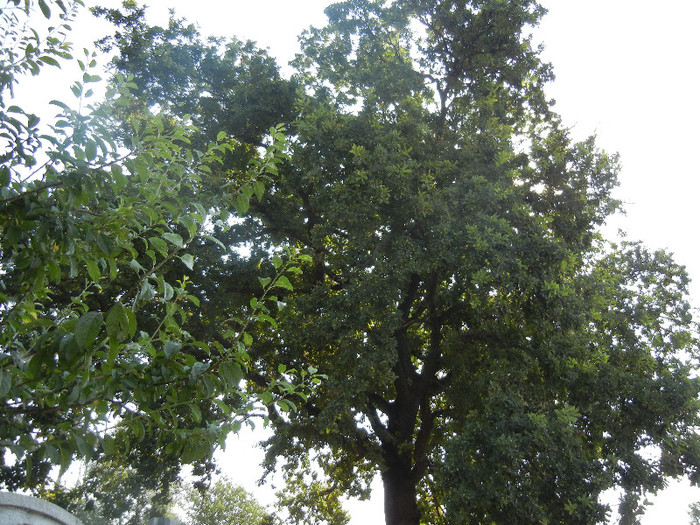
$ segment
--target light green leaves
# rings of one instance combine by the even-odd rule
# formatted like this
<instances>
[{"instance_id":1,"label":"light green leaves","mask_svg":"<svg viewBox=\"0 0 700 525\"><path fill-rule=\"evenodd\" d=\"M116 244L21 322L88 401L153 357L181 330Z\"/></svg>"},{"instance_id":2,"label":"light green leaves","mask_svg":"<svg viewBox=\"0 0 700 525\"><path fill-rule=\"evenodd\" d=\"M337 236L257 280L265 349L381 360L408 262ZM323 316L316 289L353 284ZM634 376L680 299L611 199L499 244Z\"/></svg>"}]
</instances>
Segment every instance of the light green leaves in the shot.
<instances>
[{"instance_id":1,"label":"light green leaves","mask_svg":"<svg viewBox=\"0 0 700 525\"><path fill-rule=\"evenodd\" d=\"M211 366L207 363L199 362L195 362L192 366L190 376L191 380L194 381L198 378Z\"/></svg>"},{"instance_id":2,"label":"light green leaves","mask_svg":"<svg viewBox=\"0 0 700 525\"><path fill-rule=\"evenodd\" d=\"M193 270L194 262L194 257L190 254L183 254L180 258L180 259L183 263L189 270Z\"/></svg>"},{"instance_id":3,"label":"light green leaves","mask_svg":"<svg viewBox=\"0 0 700 525\"><path fill-rule=\"evenodd\" d=\"M289 280L286 276L282 275L275 280L274 286L286 289L286 290L293 291L293 287Z\"/></svg>"},{"instance_id":4,"label":"light green leaves","mask_svg":"<svg viewBox=\"0 0 700 525\"><path fill-rule=\"evenodd\" d=\"M107 101L96 110L88 103L93 83L100 81L94 56L87 51L78 63L82 75L69 86L77 100L51 102L60 114L39 132L39 118L19 106L0 106L0 135L12 143L0 161L0 252L4 255L0 272L0 371L0 421L15 421L14 425L0 425L0 441L22 461L27 450L66 467L75 456L90 457L98 450L127 453L133 444L151 437L159 447L182 454L183 462L206 457L235 426L230 420L249 406L241 384L251 362L256 322L274 328L278 300L269 290L292 291L292 262L275 258L275 276L263 281L261 295L242 308L221 340L201 340L189 331L202 321L198 293L192 292L193 275L215 249L207 242L203 255L193 250L207 240L226 251L231 248L214 236L231 225L230 217L250 212L252 199L262 200L267 176L275 171L281 152L282 131L273 129L272 146L230 172L225 195L203 190L206 176L214 179L235 141L225 133L219 134L219 142L198 151L190 142L199 131L172 118L134 112L133 79L120 77L108 88ZM6 68L0 79L2 93L14 85L19 69L38 74L43 65L57 66L68 54L58 38L45 45L31 34L22 43L20 56L3 44L0 54ZM60 1L34 0L30 2L48 19L66 11ZM119 136L111 136L115 115L126 115ZM2 9L0 26L18 34L23 26L10 24ZM109 421L119 421L122 432L116 435Z\"/></svg>"},{"instance_id":5,"label":"light green leaves","mask_svg":"<svg viewBox=\"0 0 700 525\"><path fill-rule=\"evenodd\" d=\"M168 245L164 239L160 237L149 237L149 241L154 248L164 257L167 257L169 252Z\"/></svg>"},{"instance_id":6,"label":"light green leaves","mask_svg":"<svg viewBox=\"0 0 700 525\"><path fill-rule=\"evenodd\" d=\"M162 234L162 238L166 240L174 245L180 249L183 245L183 240L182 238L179 234L168 232Z\"/></svg>"},{"instance_id":7,"label":"light green leaves","mask_svg":"<svg viewBox=\"0 0 700 525\"><path fill-rule=\"evenodd\" d=\"M220 240L213 236L205 233L206 234L202 234L203 238L210 241L214 243L221 248L225 250L226 250L226 247Z\"/></svg>"},{"instance_id":8,"label":"light green leaves","mask_svg":"<svg viewBox=\"0 0 700 525\"><path fill-rule=\"evenodd\" d=\"M98 262L93 259L86 259L85 262L87 269L88 274L91 279L95 282L99 282L101 278L101 274L100 270L98 266Z\"/></svg>"},{"instance_id":9,"label":"light green leaves","mask_svg":"<svg viewBox=\"0 0 700 525\"><path fill-rule=\"evenodd\" d=\"M198 228L194 218L190 215L183 215L178 218L178 222L186 227L190 237L194 237L197 234Z\"/></svg>"}]
</instances>

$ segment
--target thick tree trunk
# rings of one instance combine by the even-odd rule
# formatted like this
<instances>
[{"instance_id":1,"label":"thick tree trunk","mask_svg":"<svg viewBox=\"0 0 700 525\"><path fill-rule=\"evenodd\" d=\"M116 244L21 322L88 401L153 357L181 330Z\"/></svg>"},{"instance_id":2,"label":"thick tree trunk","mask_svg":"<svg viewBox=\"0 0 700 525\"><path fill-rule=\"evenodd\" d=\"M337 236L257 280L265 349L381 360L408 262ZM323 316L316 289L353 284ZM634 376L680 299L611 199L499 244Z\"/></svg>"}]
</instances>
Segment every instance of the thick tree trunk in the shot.
<instances>
[{"instance_id":1,"label":"thick tree trunk","mask_svg":"<svg viewBox=\"0 0 700 525\"><path fill-rule=\"evenodd\" d=\"M419 525L420 517L420 512L417 505L416 496L416 487L415 483L411 478L411 474L410 469L393 467L383 473L382 476L384 491L384 501L385 521L386 525Z\"/></svg>"}]
</instances>

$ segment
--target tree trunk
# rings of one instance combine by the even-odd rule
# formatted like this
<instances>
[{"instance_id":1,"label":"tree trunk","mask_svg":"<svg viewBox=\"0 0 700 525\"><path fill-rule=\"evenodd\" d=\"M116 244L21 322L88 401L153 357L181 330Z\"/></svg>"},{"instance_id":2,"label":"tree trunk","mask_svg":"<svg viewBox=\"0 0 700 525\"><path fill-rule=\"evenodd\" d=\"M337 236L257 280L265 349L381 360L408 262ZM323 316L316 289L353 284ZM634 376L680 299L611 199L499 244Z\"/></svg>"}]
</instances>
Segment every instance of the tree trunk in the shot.
<instances>
[{"instance_id":1,"label":"tree trunk","mask_svg":"<svg viewBox=\"0 0 700 525\"><path fill-rule=\"evenodd\" d=\"M382 476L384 491L384 503L385 521L386 525L419 525L420 517L420 512L417 505L416 496L416 487L415 483L411 478L410 468L392 467L383 473Z\"/></svg>"}]
</instances>

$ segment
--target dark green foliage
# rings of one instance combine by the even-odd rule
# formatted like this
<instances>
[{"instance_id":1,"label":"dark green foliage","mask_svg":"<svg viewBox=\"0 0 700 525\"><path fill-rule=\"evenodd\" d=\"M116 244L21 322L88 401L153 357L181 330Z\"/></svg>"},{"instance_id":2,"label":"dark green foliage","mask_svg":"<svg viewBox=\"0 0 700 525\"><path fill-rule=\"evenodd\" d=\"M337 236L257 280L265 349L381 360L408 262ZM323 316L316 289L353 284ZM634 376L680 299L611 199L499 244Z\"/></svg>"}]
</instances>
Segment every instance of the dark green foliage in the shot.
<instances>
[{"instance_id":1,"label":"dark green foliage","mask_svg":"<svg viewBox=\"0 0 700 525\"><path fill-rule=\"evenodd\" d=\"M292 117L291 109L296 89L295 84L281 79L275 61L252 43L232 39L224 44L221 39L202 39L195 27L173 16L166 28L148 26L144 19L144 9L134 4L123 11L93 8L93 13L104 17L119 27L114 36L103 39L100 44L102 50L118 49L120 53L112 63L116 70L133 75L135 83L140 87L136 94L142 104L147 107L157 104L163 109L177 115L189 115L206 140L213 141L219 132L224 131L242 143L259 145L270 128L289 121Z\"/></svg>"},{"instance_id":2,"label":"dark green foliage","mask_svg":"<svg viewBox=\"0 0 700 525\"><path fill-rule=\"evenodd\" d=\"M327 376L294 411L288 406L268 409L276 434L267 442L269 470L285 458L292 488L366 495L368 480L378 471L384 480L386 524L535 522L592 524L603 519L607 510L599 501L600 492L615 485L625 489L624 516L635 517L644 493L660 489L666 477L688 474L698 482L698 382L691 377L698 358L698 332L686 300L687 276L666 253L651 254L636 244L613 245L601 239L597 229L619 205L611 196L618 168L617 158L597 149L594 139L573 143L541 91L552 74L525 36L544 11L532 0L417 1L351 0L328 7L329 25L304 33L295 82L301 85L295 104L277 110L281 121L291 116L289 156L278 168L269 191L227 235L228 244L252 246L253 258L231 257L224 261L202 252L206 266L196 284L210 303L195 329L210 332L239 306L246 289L273 263L267 248L274 242L304 250L310 258L279 294L278 325L264 325L254 332L249 353L254 372L248 375L252 390L285 367L319 370ZM152 30L166 40L139 47L137 38L123 41L118 69L138 72L149 85L144 96L149 103L177 100L167 87L171 72L147 61L159 50L179 45L176 35ZM270 71L263 80L222 61L215 65L232 90L265 93L279 81ZM188 108L204 120L226 119L231 108L199 105ZM330 511L305 505L303 492L297 500L304 519L333 520ZM195 71L181 85L194 87L187 100L204 100L208 92ZM328 475L328 482L304 478L314 461ZM177 115L186 108L170 105L167 109Z\"/></svg>"}]
</instances>

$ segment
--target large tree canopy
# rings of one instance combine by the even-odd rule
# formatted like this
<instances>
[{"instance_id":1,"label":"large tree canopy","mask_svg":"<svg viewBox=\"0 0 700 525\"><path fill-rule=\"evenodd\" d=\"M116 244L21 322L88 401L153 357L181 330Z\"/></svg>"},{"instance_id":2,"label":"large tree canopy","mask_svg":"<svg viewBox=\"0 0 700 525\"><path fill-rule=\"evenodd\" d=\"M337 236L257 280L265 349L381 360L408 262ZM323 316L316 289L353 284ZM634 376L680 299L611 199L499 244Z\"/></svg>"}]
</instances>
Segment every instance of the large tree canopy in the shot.
<instances>
[{"instance_id":1,"label":"large tree canopy","mask_svg":"<svg viewBox=\"0 0 700 525\"><path fill-rule=\"evenodd\" d=\"M302 248L313 260L284 297L279 326L257 331L250 353L255 365L251 384L261 383L282 364L318 367L329 376L296 413L269 412L276 432L267 444L270 469L281 456L290 467L308 468L310 454L329 477L327 496L339 491L361 495L375 472L384 480L386 524L527 522L594 523L606 516L598 496L608 487L621 486L628 492L622 507L627 518L635 515L639 492L659 490L666 475L697 474L697 383L691 376L699 345L685 295L687 278L665 253L652 254L637 244L606 244L597 229L618 206L609 195L616 182L617 159L597 149L593 139L573 144L541 90L552 75L525 35L544 12L534 1L351 1L330 5L328 26L304 34L294 84L300 84L290 125L291 153L266 197L253 205L250 218L232 228L229 243L248 243L261 258L271 240ZM217 106L198 103L199 119L224 123L230 109L251 91L247 61L216 54L220 72L212 76L190 68L185 85L201 87L190 94L190 104L210 98L215 80L232 74ZM139 71L166 49L182 49L164 34L144 47L144 28L121 41L120 68L149 80L144 93L173 101L167 83L178 71L166 66ZM207 259L215 266L196 285L216 291L217 316L238 305L255 268L240 257L227 260ZM258 101L266 99L268 79ZM287 109L278 118L291 119Z\"/></svg>"},{"instance_id":2,"label":"large tree canopy","mask_svg":"<svg viewBox=\"0 0 700 525\"><path fill-rule=\"evenodd\" d=\"M268 406L275 433L268 443L268 468L283 460L297 487L309 479L316 495L332 499L340 493L363 494L375 473L384 481L386 524L535 522L592 523L603 521L607 511L598 496L614 485L624 488L623 521L635 518L640 494L662 488L666 477L686 474L698 482L698 384L692 374L698 358L698 335L686 298L687 277L665 252L651 253L636 243L613 244L601 238L598 228L619 205L609 195L616 183L617 158L597 149L593 138L573 143L542 91L551 74L526 35L544 12L534 0L350 0L329 6L327 26L304 33L295 79L283 80L269 56L247 43L203 41L193 29L174 19L167 29L147 27L138 8L98 11L118 24L119 32L104 44L118 48L117 69L140 80L137 101L116 115L125 119L157 104L175 119L190 113L203 130L194 143L205 143L222 130L247 145L223 158L224 169L202 179L207 192L229 183L227 172L257 153L261 131L275 121L287 124L290 136L288 157L280 164L266 194L245 204L250 212L218 236L230 248L224 258L211 244L195 243L198 266L189 278L203 304L182 325L196 339L225 343L225 328L269 269L280 264L272 244L302 250L308 257L303 274L291 274L271 308L278 322L250 327L247 384L253 392L290 368L323 372L327 377L299 403ZM327 474L327 485L315 478L314 464ZM332 501L330 519L345 519Z\"/></svg>"}]
</instances>

